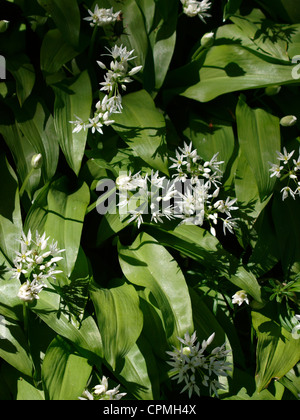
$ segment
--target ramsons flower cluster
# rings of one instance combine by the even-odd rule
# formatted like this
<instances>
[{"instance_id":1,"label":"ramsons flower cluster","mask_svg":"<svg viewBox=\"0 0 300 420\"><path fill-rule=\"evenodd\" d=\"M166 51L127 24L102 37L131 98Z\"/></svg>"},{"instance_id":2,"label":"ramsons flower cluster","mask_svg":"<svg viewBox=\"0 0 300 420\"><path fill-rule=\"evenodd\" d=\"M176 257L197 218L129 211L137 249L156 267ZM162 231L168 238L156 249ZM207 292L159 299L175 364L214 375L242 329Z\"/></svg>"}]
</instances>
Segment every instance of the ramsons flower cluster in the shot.
<instances>
[{"instance_id":1,"label":"ramsons flower cluster","mask_svg":"<svg viewBox=\"0 0 300 420\"><path fill-rule=\"evenodd\" d=\"M122 45L119 47L115 45L110 51L108 48L109 54L104 54L112 57L113 58L108 69L102 61L97 62L101 68L107 70L107 72L104 77L104 82L100 82L100 91L104 91L106 93L103 99L98 101L95 108L94 115L87 121L83 121L79 116L75 116L76 120L69 122L74 125L73 133L80 132L82 129L85 130L91 129L92 133L98 132L98 133L103 134L103 126L109 126L115 122L112 118L112 114L122 112L122 97L120 93L119 87L125 91L126 89L126 84L132 82L131 76L137 73L141 70L142 66L139 66L129 69L129 61L134 59L137 57L132 57L134 50L128 51L127 48Z\"/></svg>"},{"instance_id":2,"label":"ramsons flower cluster","mask_svg":"<svg viewBox=\"0 0 300 420\"><path fill-rule=\"evenodd\" d=\"M64 258L59 255L66 250L59 249L56 242L48 243L50 237L46 238L45 232L41 237L37 231L34 238L33 235L29 229L27 236L23 231L20 242L21 246L21 250L16 252L16 257L14 261L14 268L11 269L12 277L21 280L21 276L25 278L25 282L21 286L18 295L20 299L26 302L31 302L34 300L39 299L39 294L46 285L44 281L45 280L50 278L55 279L57 274L62 273L62 271L57 269L57 263Z\"/></svg>"},{"instance_id":3,"label":"ramsons flower cluster","mask_svg":"<svg viewBox=\"0 0 300 420\"><path fill-rule=\"evenodd\" d=\"M214 339L215 333L201 343L197 342L196 331L191 336L186 332L184 339L177 337L181 344L179 349L174 347L174 352L167 351L172 360L167 363L172 366L170 373L174 373L171 379L177 380L178 384L183 382L184 386L181 392L188 391L190 399L194 391L200 397L200 385L209 388L209 394L218 397L218 391L224 388L219 379L221 377L226 377L232 369L232 364L226 361L228 355L230 351L225 349L225 344L220 347L213 348L209 353L207 349Z\"/></svg>"},{"instance_id":4,"label":"ramsons flower cluster","mask_svg":"<svg viewBox=\"0 0 300 420\"><path fill-rule=\"evenodd\" d=\"M210 17L212 16L206 12L211 8L211 2L208 0L196 1L198 0L181 0L181 2L183 6L183 11L186 15L190 17L194 17L198 15L201 20L205 23L206 23L205 18Z\"/></svg>"},{"instance_id":5,"label":"ramsons flower cluster","mask_svg":"<svg viewBox=\"0 0 300 420\"><path fill-rule=\"evenodd\" d=\"M123 397L127 395L126 393L120 393L119 391L120 385L110 390L108 388L108 378L104 376L103 376L100 384L95 386L91 392L87 389L84 391L81 397L79 397L79 400L119 400Z\"/></svg>"},{"instance_id":6,"label":"ramsons flower cluster","mask_svg":"<svg viewBox=\"0 0 300 420\"><path fill-rule=\"evenodd\" d=\"M143 176L139 173L134 175L125 173L119 176L116 181L119 197L120 214L130 215L129 222L136 221L139 227L143 223L145 215L151 213L151 222L161 223L165 217L169 220L176 218L181 220L179 224L191 224L202 226L205 221L209 223L211 235L216 235L215 227L220 219L223 224L223 230L225 235L227 230L232 233L237 226L237 219L232 217L231 212L237 210L236 200L228 197L224 200L219 198L221 179L223 175L220 166L223 162L217 160L218 154L214 155L210 161L206 161L198 155L197 150L192 148L192 143L188 146L185 142L183 147L176 150L175 158L169 158L174 163L169 167L175 171L172 180L160 177L158 172Z\"/></svg>"},{"instance_id":7,"label":"ramsons flower cluster","mask_svg":"<svg viewBox=\"0 0 300 420\"><path fill-rule=\"evenodd\" d=\"M121 11L115 12L114 13L113 8L107 9L103 8L99 8L96 4L94 11L88 10L89 16L83 19L86 21L90 22L90 26L94 27L95 26L105 26L113 23L116 22L121 14Z\"/></svg>"},{"instance_id":8,"label":"ramsons flower cluster","mask_svg":"<svg viewBox=\"0 0 300 420\"><path fill-rule=\"evenodd\" d=\"M271 174L270 177L277 177L282 181L286 179L288 180L288 185L287 185L281 189L282 197L283 201L290 196L295 199L298 194L300 197L300 147L299 150L299 154L298 159L293 158L295 154L295 150L288 152L286 148L283 148L283 153L277 151L279 163L270 163L271 166L270 170Z\"/></svg>"}]
</instances>

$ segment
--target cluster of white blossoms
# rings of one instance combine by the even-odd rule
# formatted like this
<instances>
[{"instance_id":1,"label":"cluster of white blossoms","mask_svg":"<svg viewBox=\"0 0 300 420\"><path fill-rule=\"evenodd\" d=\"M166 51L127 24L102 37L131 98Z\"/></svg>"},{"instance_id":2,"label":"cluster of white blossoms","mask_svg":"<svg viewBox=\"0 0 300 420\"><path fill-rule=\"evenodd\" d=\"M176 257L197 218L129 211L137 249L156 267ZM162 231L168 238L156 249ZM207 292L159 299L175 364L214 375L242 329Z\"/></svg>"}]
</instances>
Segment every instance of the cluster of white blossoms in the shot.
<instances>
[{"instance_id":1,"label":"cluster of white blossoms","mask_svg":"<svg viewBox=\"0 0 300 420\"><path fill-rule=\"evenodd\" d=\"M88 10L89 16L83 19L90 22L90 26L94 27L95 26L105 26L113 23L116 22L121 14L121 11L115 12L114 13L113 8L107 9L103 8L99 8L96 4L94 11Z\"/></svg>"},{"instance_id":2,"label":"cluster of white blossoms","mask_svg":"<svg viewBox=\"0 0 300 420\"><path fill-rule=\"evenodd\" d=\"M84 391L81 397L79 397L79 400L119 400L123 397L127 395L126 393L119 393L119 391L120 385L110 390L108 388L108 378L104 376L103 376L100 384L94 387L92 392L91 392L87 389Z\"/></svg>"},{"instance_id":3,"label":"cluster of white blossoms","mask_svg":"<svg viewBox=\"0 0 300 420\"><path fill-rule=\"evenodd\" d=\"M232 303L234 304L238 304L240 307L245 301L249 306L249 300L247 294L244 290L241 290L237 292L232 296Z\"/></svg>"},{"instance_id":4,"label":"cluster of white blossoms","mask_svg":"<svg viewBox=\"0 0 300 420\"><path fill-rule=\"evenodd\" d=\"M286 148L283 148L283 153L277 151L279 163L270 163L271 167L270 170L271 174L270 177L276 177L283 181L284 179L288 178L288 183L288 185L281 189L282 197L283 202L289 195L295 200L296 195L300 195L300 183L299 179L300 171L300 148L298 159L292 159L295 153L295 150L288 152ZM292 188L289 184L292 182L293 186Z\"/></svg>"},{"instance_id":5,"label":"cluster of white blossoms","mask_svg":"<svg viewBox=\"0 0 300 420\"><path fill-rule=\"evenodd\" d=\"M57 242L52 241L52 243L48 245L49 237L47 239L45 232L41 237L37 231L34 239L31 232L29 229L27 237L23 231L22 235L20 252L16 252L16 257L14 260L14 268L11 269L12 277L20 280L22 275L24 276L26 280L21 286L18 295L20 299L26 302L31 302L34 300L39 299L39 294L46 285L43 281L49 278L55 279L57 274L62 273L63 272L57 269L57 263L64 258L59 255L66 250L64 250L57 248Z\"/></svg>"},{"instance_id":6,"label":"cluster of white blossoms","mask_svg":"<svg viewBox=\"0 0 300 420\"><path fill-rule=\"evenodd\" d=\"M119 199L119 213L122 215L130 215L128 222L137 222L138 229L144 221L143 217L147 214L151 213L151 221L162 223L165 216L169 221L175 217L173 207L170 203L177 193L175 188L175 184L166 179L166 177L159 177L159 171L155 172L152 170L149 177L147 173L144 177L139 173L133 175L125 173L120 175L115 182L118 189Z\"/></svg>"},{"instance_id":7,"label":"cluster of white blossoms","mask_svg":"<svg viewBox=\"0 0 300 420\"><path fill-rule=\"evenodd\" d=\"M218 398L218 390L225 389L218 378L229 376L228 372L232 370L232 364L226 361L228 355L231 351L226 349L225 344L220 347L217 347L208 353L207 348L212 342L215 336L215 333L201 343L197 342L196 331L191 336L186 332L184 339L178 338L181 344L179 349L175 347L173 352L167 352L173 360L166 362L172 366L170 373L177 374L171 378L185 384L181 392L188 391L190 399L194 391L200 397L200 386L208 387L210 395L214 395Z\"/></svg>"},{"instance_id":8,"label":"cluster of white blossoms","mask_svg":"<svg viewBox=\"0 0 300 420\"><path fill-rule=\"evenodd\" d=\"M69 122L74 125L73 133L77 133L83 130L91 129L92 133L98 132L98 133L103 134L103 126L109 126L115 122L112 118L113 113L122 113L122 98L119 87L124 91L126 90L126 84L132 82L131 76L132 76L139 72L142 68L142 66L137 66L129 69L129 61L134 59L137 57L132 56L134 50L128 51L126 47L115 45L110 51L108 48L109 54L104 54L112 57L113 58L108 69L102 61L97 61L98 65L103 69L107 71L104 77L104 81L100 83L100 91L104 91L106 93L103 99L97 102L93 117L92 117L87 121L83 121L80 117L76 116L76 120Z\"/></svg>"},{"instance_id":9,"label":"cluster of white blossoms","mask_svg":"<svg viewBox=\"0 0 300 420\"><path fill-rule=\"evenodd\" d=\"M143 223L145 215L151 214L151 222L162 223L163 219L181 219L180 224L191 224L202 226L205 220L209 224L211 234L216 236L216 225L220 219L223 224L224 235L227 230L232 233L237 226L237 219L232 217L231 212L237 210L236 200L228 197L224 200L217 199L219 195L222 173L219 167L222 163L217 160L218 153L214 155L210 161L206 161L197 154L197 150L192 150L192 142L189 146L184 142L184 147L176 149L176 158L169 158L173 163L169 169L176 169L171 181L165 177L160 177L158 172L153 172L149 175L142 176L140 173L133 175L125 173L119 176L116 181L116 185L119 192L119 199L120 214L130 215L129 222L136 221L139 227Z\"/></svg>"},{"instance_id":10,"label":"cluster of white blossoms","mask_svg":"<svg viewBox=\"0 0 300 420\"><path fill-rule=\"evenodd\" d=\"M208 0L196 1L198 0L180 0L183 5L183 12L189 17L194 17L198 15L201 20L205 23L206 23L205 18L210 17L212 16L206 12L211 8L211 2Z\"/></svg>"}]
</instances>

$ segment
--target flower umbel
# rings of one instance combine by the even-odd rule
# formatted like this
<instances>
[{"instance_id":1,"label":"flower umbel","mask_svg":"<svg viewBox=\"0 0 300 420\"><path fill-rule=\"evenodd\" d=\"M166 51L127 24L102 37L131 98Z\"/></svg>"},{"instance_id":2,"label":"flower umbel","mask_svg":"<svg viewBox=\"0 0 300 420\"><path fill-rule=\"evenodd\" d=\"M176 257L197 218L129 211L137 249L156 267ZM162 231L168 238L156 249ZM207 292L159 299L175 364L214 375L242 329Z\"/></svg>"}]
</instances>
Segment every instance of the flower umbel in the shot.
<instances>
[{"instance_id":1,"label":"flower umbel","mask_svg":"<svg viewBox=\"0 0 300 420\"><path fill-rule=\"evenodd\" d=\"M78 398L81 400L119 400L123 397L127 395L126 393L120 393L119 391L120 385L118 385L114 388L109 390L108 387L108 378L104 376L103 376L100 384L95 386L91 392L86 389L83 393L81 397Z\"/></svg>"},{"instance_id":2,"label":"flower umbel","mask_svg":"<svg viewBox=\"0 0 300 420\"><path fill-rule=\"evenodd\" d=\"M198 15L201 20L205 23L206 23L205 19L203 18L211 17L211 15L207 13L211 6L211 2L208 0L197 1L195 0L180 0L183 5L183 12L189 17L194 17Z\"/></svg>"},{"instance_id":3,"label":"flower umbel","mask_svg":"<svg viewBox=\"0 0 300 420\"><path fill-rule=\"evenodd\" d=\"M113 8L107 9L103 8L99 8L96 4L94 11L88 10L89 16L83 19L85 20L89 22L90 22L90 26L94 27L95 26L105 26L113 23L117 21L118 18L121 13L121 11L115 12L114 13Z\"/></svg>"},{"instance_id":4,"label":"flower umbel","mask_svg":"<svg viewBox=\"0 0 300 420\"><path fill-rule=\"evenodd\" d=\"M49 238L46 237L46 233L40 235L37 231L34 239L30 230L29 230L27 235L23 232L20 240L21 250L16 252L16 257L14 261L14 266L11 270L12 274L12 278L21 279L21 276L24 276L26 280L21 286L18 295L19 298L24 301L31 302L34 300L39 299L39 294L46 285L44 280L51 278L55 280L57 274L62 273L62 271L57 269L57 263L64 258L58 255L65 251L57 248L57 243L48 244Z\"/></svg>"},{"instance_id":5,"label":"flower umbel","mask_svg":"<svg viewBox=\"0 0 300 420\"><path fill-rule=\"evenodd\" d=\"M171 379L178 380L177 383L185 383L181 392L188 391L190 399L194 391L200 397L200 389L201 385L210 389L208 394L218 396L218 391L224 388L218 377L229 376L228 372L232 370L231 363L225 361L230 351L225 349L225 344L220 347L216 347L210 352L207 351L208 346L211 344L215 337L215 333L201 343L197 342L196 331L190 336L187 332L183 339L178 337L181 344L179 349L174 347L174 351L168 353L172 360L168 362L172 367L170 373L176 374Z\"/></svg>"}]
</instances>

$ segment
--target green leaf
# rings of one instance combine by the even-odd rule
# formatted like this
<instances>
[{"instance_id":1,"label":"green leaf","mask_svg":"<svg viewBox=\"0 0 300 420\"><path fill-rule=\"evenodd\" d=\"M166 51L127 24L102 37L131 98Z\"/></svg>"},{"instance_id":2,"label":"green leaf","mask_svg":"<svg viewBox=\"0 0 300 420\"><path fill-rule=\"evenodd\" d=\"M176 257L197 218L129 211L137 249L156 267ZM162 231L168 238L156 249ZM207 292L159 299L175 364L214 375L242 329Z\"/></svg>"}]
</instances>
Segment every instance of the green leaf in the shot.
<instances>
[{"instance_id":1,"label":"green leaf","mask_svg":"<svg viewBox=\"0 0 300 420\"><path fill-rule=\"evenodd\" d=\"M38 389L31 384L23 378L19 378L17 382L17 391L16 400L21 401L27 401L32 400L41 401L45 400L44 392Z\"/></svg>"},{"instance_id":2,"label":"green leaf","mask_svg":"<svg viewBox=\"0 0 300 420\"><path fill-rule=\"evenodd\" d=\"M80 170L81 164L84 154L87 136L87 130L82 130L78 133L73 133L73 125L69 122L76 120L76 116L80 117L83 121L89 121L92 103L92 91L90 79L87 71L83 71L78 77L72 78L52 86L55 93L54 116L54 121L59 143L69 165L77 176Z\"/></svg>"},{"instance_id":3,"label":"green leaf","mask_svg":"<svg viewBox=\"0 0 300 420\"><path fill-rule=\"evenodd\" d=\"M197 261L204 265L209 267L215 270L217 276L224 277L240 289L244 290L257 301L261 303L261 289L254 275L238 261L238 259L223 249L218 239L205 230L197 226L191 225L181 225L174 229L174 231L167 231L153 226L144 228L153 236L158 240L161 245L168 246Z\"/></svg>"},{"instance_id":4,"label":"green leaf","mask_svg":"<svg viewBox=\"0 0 300 420\"><path fill-rule=\"evenodd\" d=\"M159 395L159 384L157 383L158 373L156 362L150 347L145 338L141 335L138 341L131 349L124 359L122 366L115 374L126 387L137 399L144 400L149 400L158 399Z\"/></svg>"},{"instance_id":5,"label":"green leaf","mask_svg":"<svg viewBox=\"0 0 300 420\"><path fill-rule=\"evenodd\" d=\"M273 319L272 315L253 311L252 314L253 325L258 336L257 355L256 382L258 392L259 392L266 388L273 378L280 379L292 369L300 360L300 340L292 338L292 334L283 328Z\"/></svg>"},{"instance_id":6,"label":"green leaf","mask_svg":"<svg viewBox=\"0 0 300 420\"><path fill-rule=\"evenodd\" d=\"M149 94L144 90L126 95L123 99L123 111L119 114L114 114L115 123L113 127L133 151L149 165L154 169L162 172L168 175L168 164L166 156L166 124L163 116L156 107L154 102Z\"/></svg>"},{"instance_id":7,"label":"green leaf","mask_svg":"<svg viewBox=\"0 0 300 420\"><path fill-rule=\"evenodd\" d=\"M235 141L232 125L224 121L216 119L213 120L213 128L211 128L206 120L192 113L189 119L189 127L183 132L193 143L194 147L196 147L200 156L209 162L213 156L218 152L218 161L224 161L224 164L220 165L220 168L224 173L234 151Z\"/></svg>"},{"instance_id":8,"label":"green leaf","mask_svg":"<svg viewBox=\"0 0 300 420\"><path fill-rule=\"evenodd\" d=\"M185 97L201 102L207 102L227 93L265 87L275 85L284 85L294 83L295 81L292 76L292 65L283 65L273 60L266 57L260 57L257 52L251 51L239 45L229 44L215 46L204 52L199 59L171 72L168 77L166 87L171 90L165 93L169 95L179 94Z\"/></svg>"},{"instance_id":9,"label":"green leaf","mask_svg":"<svg viewBox=\"0 0 300 420\"><path fill-rule=\"evenodd\" d=\"M261 200L264 201L273 191L276 180L270 177L270 162L274 164L277 160L276 151L281 150L281 141L279 119L262 109L251 109L241 97L240 98L237 107L236 114L237 120L238 136L241 149L246 158L248 163L252 170L255 177Z\"/></svg>"},{"instance_id":10,"label":"green leaf","mask_svg":"<svg viewBox=\"0 0 300 420\"><path fill-rule=\"evenodd\" d=\"M42 174L45 182L51 179L55 174L58 162L59 154L59 147L57 139L57 134L54 127L54 119L41 98L33 96L26 101L26 105L22 108L14 108L17 123L24 136L32 145L37 155L41 152L43 159Z\"/></svg>"},{"instance_id":11,"label":"green leaf","mask_svg":"<svg viewBox=\"0 0 300 420\"><path fill-rule=\"evenodd\" d=\"M42 379L46 400L77 400L83 393L92 370L92 367L87 359L79 355L75 350L73 346L64 339L59 336L57 336L51 343L46 352L42 367Z\"/></svg>"},{"instance_id":12,"label":"green leaf","mask_svg":"<svg viewBox=\"0 0 300 420\"><path fill-rule=\"evenodd\" d=\"M113 7L114 11L122 10L124 31L125 33L120 36L117 43L119 45L123 44L123 46L126 46L128 51L134 50L134 55L136 58L132 62L134 66L142 65L144 66L147 54L148 44L148 40L143 16L140 9L137 4L135 0L127 0L121 4L120 4L118 0L109 0L110 7Z\"/></svg>"},{"instance_id":13,"label":"green leaf","mask_svg":"<svg viewBox=\"0 0 300 420\"><path fill-rule=\"evenodd\" d=\"M20 178L22 184L32 169L31 162L33 155L37 153L34 148L28 140L22 134L20 129L17 124L14 123L10 124L0 125L0 132L3 136L5 141L9 148L13 156L17 169L18 174ZM40 181L41 175L41 169L36 169L30 178L27 184L26 190L31 197L33 191L38 187Z\"/></svg>"},{"instance_id":14,"label":"green leaf","mask_svg":"<svg viewBox=\"0 0 300 420\"><path fill-rule=\"evenodd\" d=\"M62 254L64 258L60 263L64 270L66 275L70 276L75 265L80 247L81 237L86 210L90 199L89 187L84 183L80 186L73 188L68 180L65 176L52 183L47 198L48 205L47 214L47 218L45 224L45 230L47 234L52 240L57 241L60 249L65 249L65 252Z\"/></svg>"},{"instance_id":15,"label":"green leaf","mask_svg":"<svg viewBox=\"0 0 300 420\"><path fill-rule=\"evenodd\" d=\"M0 249L12 263L15 257L15 252L19 251L18 241L21 237L22 227L22 220L18 187L18 180L12 168L9 164L4 154L5 153L0 153L0 173L1 179L5 180L0 187Z\"/></svg>"},{"instance_id":16,"label":"green leaf","mask_svg":"<svg viewBox=\"0 0 300 420\"><path fill-rule=\"evenodd\" d=\"M22 106L31 93L34 86L36 77L34 68L29 59L25 54L19 54L18 56L8 60L7 67L10 72L16 80L16 91L18 99L20 106Z\"/></svg>"},{"instance_id":17,"label":"green leaf","mask_svg":"<svg viewBox=\"0 0 300 420\"><path fill-rule=\"evenodd\" d=\"M81 19L80 12L77 0L65 0L62 2L59 0L38 0L39 4L46 9L46 10L51 16L66 41L75 47L79 44L80 29Z\"/></svg>"},{"instance_id":18,"label":"green leaf","mask_svg":"<svg viewBox=\"0 0 300 420\"><path fill-rule=\"evenodd\" d=\"M0 357L4 359L8 363L21 372L25 375L31 377L33 372L33 366L27 342L23 331L20 325L16 322L5 317L0 314Z\"/></svg>"},{"instance_id":19,"label":"green leaf","mask_svg":"<svg viewBox=\"0 0 300 420\"><path fill-rule=\"evenodd\" d=\"M103 348L101 336L94 320L91 316L86 315L82 321L78 322L75 317L68 309L61 297L49 283L48 287L41 292L37 301L30 305L30 309L35 313L53 330L58 334L71 341L73 345L75 345L80 354L95 363L99 363L99 358L103 358Z\"/></svg>"},{"instance_id":20,"label":"green leaf","mask_svg":"<svg viewBox=\"0 0 300 420\"><path fill-rule=\"evenodd\" d=\"M137 293L133 286L124 282L115 281L106 289L101 289L94 284L90 291L92 300L95 306L97 321L101 336L103 341L104 353L105 359L115 371L116 362L124 357L130 350L136 342L143 328L143 315L139 307L139 298Z\"/></svg>"},{"instance_id":21,"label":"green leaf","mask_svg":"<svg viewBox=\"0 0 300 420\"><path fill-rule=\"evenodd\" d=\"M57 72L62 66L71 60L78 55L78 51L75 50L70 44L66 42L64 37L61 32L57 29L52 29L47 32L43 39L40 56L40 60L41 70L47 75Z\"/></svg>"},{"instance_id":22,"label":"green leaf","mask_svg":"<svg viewBox=\"0 0 300 420\"><path fill-rule=\"evenodd\" d=\"M188 289L183 275L179 267L167 250L152 237L142 232L131 246L126 247L119 244L118 248L120 265L125 276L131 283L148 288L152 293L163 316L165 332L170 345L178 345L177 337L181 337L187 332L193 332L193 325L191 303Z\"/></svg>"}]
</instances>

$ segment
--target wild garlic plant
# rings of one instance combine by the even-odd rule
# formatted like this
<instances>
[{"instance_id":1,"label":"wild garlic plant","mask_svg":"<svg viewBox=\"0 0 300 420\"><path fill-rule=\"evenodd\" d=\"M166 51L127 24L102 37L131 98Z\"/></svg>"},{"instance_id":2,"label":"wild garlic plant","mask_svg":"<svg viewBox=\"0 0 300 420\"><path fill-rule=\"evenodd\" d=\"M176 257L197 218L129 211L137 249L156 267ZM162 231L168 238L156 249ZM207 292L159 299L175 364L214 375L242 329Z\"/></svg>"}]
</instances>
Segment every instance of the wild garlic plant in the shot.
<instances>
[{"instance_id":1,"label":"wild garlic plant","mask_svg":"<svg viewBox=\"0 0 300 420\"><path fill-rule=\"evenodd\" d=\"M59 249L57 242L48 243L50 238L46 236L46 232L41 236L37 231L34 237L29 229L27 236L23 231L20 243L20 251L16 251L16 256L14 260L14 266L11 270L13 278L20 280L25 279L20 288L18 296L23 302L32 302L35 300L39 299L39 294L46 285L45 280L50 278L55 280L57 274L62 273L62 271L57 269L57 263L63 259L63 257L59 255L64 252L64 249Z\"/></svg>"},{"instance_id":2,"label":"wild garlic plant","mask_svg":"<svg viewBox=\"0 0 300 420\"><path fill-rule=\"evenodd\" d=\"M200 397L201 385L209 389L209 394L218 397L218 391L224 389L219 377L227 377L232 369L232 364L226 361L230 351L226 349L225 344L208 352L208 348L216 336L214 332L207 340L203 340L201 344L197 341L196 331L190 336L187 332L182 340L179 336L180 348L174 347L174 351L167 351L167 355L171 356L171 361L166 362L172 367L170 374L176 374L172 377L173 381L177 379L177 383L185 383L181 393L187 391L190 399L194 392Z\"/></svg>"},{"instance_id":3,"label":"wild garlic plant","mask_svg":"<svg viewBox=\"0 0 300 420\"><path fill-rule=\"evenodd\" d=\"M237 226L237 218L232 218L232 212L238 210L236 198L217 199L220 193L221 180L223 175L220 166L223 162L218 160L218 154L215 154L209 162L199 156L196 149L192 149L192 142L188 145L184 142L184 147L176 149L175 158L169 158L174 163L169 167L175 171L171 180L160 176L158 171L146 175L126 173L120 175L116 181L119 197L120 214L131 216L128 222L136 222L139 229L147 214L151 214L150 222L162 223L164 218L180 220L180 224L191 224L202 226L206 220L209 225L211 234L216 236L216 226L219 220L222 222L224 235L228 231L232 234Z\"/></svg>"},{"instance_id":4,"label":"wild garlic plant","mask_svg":"<svg viewBox=\"0 0 300 420\"><path fill-rule=\"evenodd\" d=\"M279 178L281 182L287 179L289 184L281 189L282 197L283 202L286 198L291 197L295 200L297 195L300 195L300 147L299 150L299 154L298 159L293 158L295 155L295 150L288 152L284 146L283 153L278 151L276 152L279 163L270 163L271 166L270 171L271 172L270 177L274 177Z\"/></svg>"}]
</instances>

